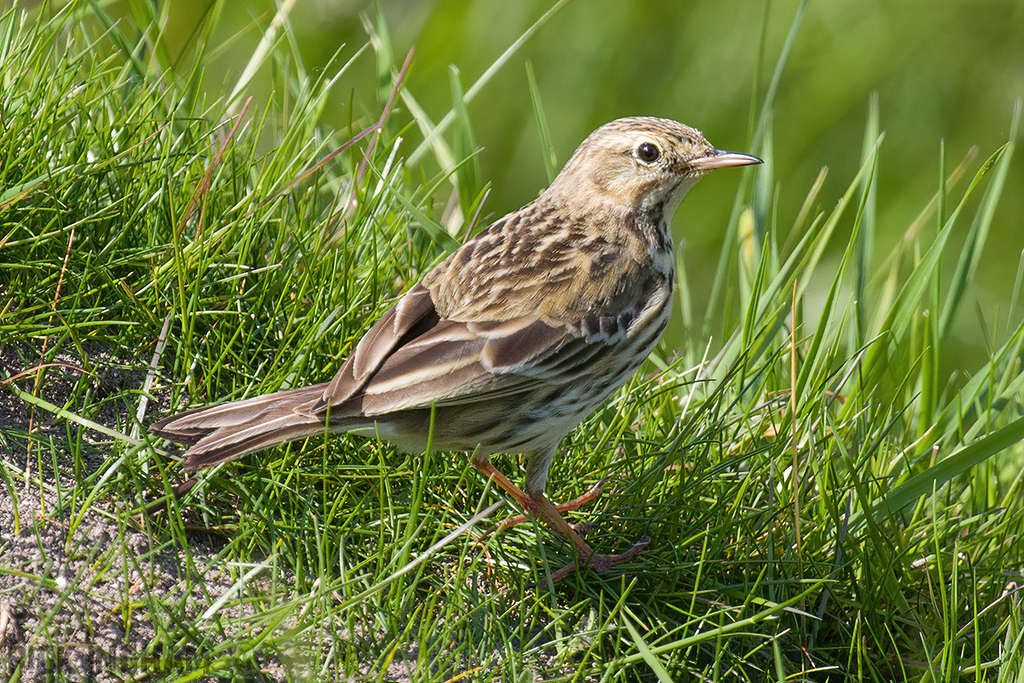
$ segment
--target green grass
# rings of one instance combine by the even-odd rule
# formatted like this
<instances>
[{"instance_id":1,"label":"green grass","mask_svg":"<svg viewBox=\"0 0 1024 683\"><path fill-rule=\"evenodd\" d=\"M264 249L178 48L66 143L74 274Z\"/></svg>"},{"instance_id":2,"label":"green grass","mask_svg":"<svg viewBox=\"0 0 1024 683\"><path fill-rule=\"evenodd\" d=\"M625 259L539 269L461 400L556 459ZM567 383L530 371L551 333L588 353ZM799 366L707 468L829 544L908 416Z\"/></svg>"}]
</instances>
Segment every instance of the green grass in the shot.
<instances>
[{"instance_id":1,"label":"green grass","mask_svg":"<svg viewBox=\"0 0 1024 683\"><path fill-rule=\"evenodd\" d=\"M877 104L870 107L860 148L836 151L864 160L842 197L820 197L812 186L799 216L778 214L770 115L791 42L785 44L766 96L752 105L750 151L765 157L765 166L729 175L739 187L732 215L699 217L728 227L713 291L689 291L682 257L678 298L689 337L683 349L661 349L635 380L568 437L551 472L550 496L567 501L607 476L614 491L573 518L601 529L589 536L600 552L622 551L646 532L651 548L615 573L580 572L552 587L543 578L571 558L572 549L545 530L523 525L478 544L473 536L515 511L455 453L403 454L376 442L336 435L275 449L211 471L179 499L170 490L185 477L144 427L159 413L329 379L373 320L464 236L507 208L486 205L487 184L474 165L473 129L457 72L447 85L458 103L437 127L420 115L379 17L371 41L383 87L378 102L352 102L352 124L342 131L318 128L318 114L360 48L345 48L320 77L306 72L286 36L270 31L255 66L274 67L284 97L276 104L204 98L201 68L174 71L144 32L113 24L94 6L78 2L48 21L0 14L0 353L0 385L13 407L0 434L0 474L16 520L0 540L1 558L18 536L36 537L45 564L54 527L79 565L68 599L92 597L130 633L144 624L154 632L142 651L103 661L126 677L153 680L347 679L364 673L371 680L809 680L1024 681L1024 541L1021 276L1002 319L980 323L990 361L966 377L939 376L956 314L971 315L970 287L1018 137L1019 111L1005 146L948 168L943 154L935 197L887 259L872 255L881 123ZM73 644L58 642L59 604L20 651L45 648L56 663ZM0 560L0 577L27 582L12 598L64 587L10 560ZM121 531L104 544L89 545L89 526L100 518ZM518 479L519 458L499 455L495 464ZM177 563L181 573L169 585L155 561ZM548 130L537 88L532 98L540 131ZM707 299L715 315L699 319L691 303ZM98 596L122 581L115 607ZM73 680L55 664L46 670L52 680ZM134 528L150 539L148 549L134 546ZM960 253L955 269L943 271L944 256ZM27 675L10 658L9 681Z\"/></svg>"}]
</instances>

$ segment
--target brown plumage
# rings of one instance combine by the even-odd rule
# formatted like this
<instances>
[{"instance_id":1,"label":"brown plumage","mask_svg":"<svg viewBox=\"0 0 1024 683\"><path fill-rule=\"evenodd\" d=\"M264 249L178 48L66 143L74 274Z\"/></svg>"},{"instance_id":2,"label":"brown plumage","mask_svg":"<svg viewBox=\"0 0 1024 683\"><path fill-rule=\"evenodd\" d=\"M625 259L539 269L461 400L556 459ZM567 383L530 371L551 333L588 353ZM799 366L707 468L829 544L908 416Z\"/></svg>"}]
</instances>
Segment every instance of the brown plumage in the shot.
<instances>
[{"instance_id":1,"label":"brown plumage","mask_svg":"<svg viewBox=\"0 0 1024 683\"><path fill-rule=\"evenodd\" d=\"M326 383L190 411L158 420L151 432L187 445L185 468L191 470L212 466L275 445L329 431L377 436L413 453L426 448L433 410L433 448L472 451L474 467L494 480L524 507L567 536L576 546L580 564L603 570L632 556L643 544L617 556L596 556L544 495L548 471L561 439L632 375L662 334L670 314L675 269L669 220L688 189L709 169L759 163L756 157L716 150L694 129L670 120L641 117L616 120L599 128L582 143L549 188L538 199L496 221L435 267L372 326L333 379ZM525 493L490 465L488 456L502 451L527 454Z\"/></svg>"}]
</instances>

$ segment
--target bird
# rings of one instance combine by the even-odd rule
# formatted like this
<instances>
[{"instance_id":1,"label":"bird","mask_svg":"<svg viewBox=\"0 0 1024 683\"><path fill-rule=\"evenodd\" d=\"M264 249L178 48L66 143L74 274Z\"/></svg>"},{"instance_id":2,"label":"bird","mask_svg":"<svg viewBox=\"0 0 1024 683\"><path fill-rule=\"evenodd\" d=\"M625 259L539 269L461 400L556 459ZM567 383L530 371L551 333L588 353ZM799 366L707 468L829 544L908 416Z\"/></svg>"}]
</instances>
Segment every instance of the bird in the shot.
<instances>
[{"instance_id":1,"label":"bird","mask_svg":"<svg viewBox=\"0 0 1024 683\"><path fill-rule=\"evenodd\" d=\"M647 545L647 537L618 555L598 555L561 514L587 497L556 507L545 494L549 471L562 439L634 374L661 336L670 317L675 265L670 220L689 189L709 170L762 163L756 156L714 148L698 130L670 119L629 116L600 126L582 142L547 189L523 207L497 220L465 242L410 288L369 328L331 381L182 412L159 419L149 430L157 436L185 445L184 470L193 471L230 461L257 451L326 432L344 432L384 440L407 452L466 451L474 468L502 488L521 508L567 538L575 548L575 559L556 572L559 579L584 566L601 573L630 559ZM491 454L516 453L525 455L525 483L520 489L490 463Z\"/></svg>"}]
</instances>

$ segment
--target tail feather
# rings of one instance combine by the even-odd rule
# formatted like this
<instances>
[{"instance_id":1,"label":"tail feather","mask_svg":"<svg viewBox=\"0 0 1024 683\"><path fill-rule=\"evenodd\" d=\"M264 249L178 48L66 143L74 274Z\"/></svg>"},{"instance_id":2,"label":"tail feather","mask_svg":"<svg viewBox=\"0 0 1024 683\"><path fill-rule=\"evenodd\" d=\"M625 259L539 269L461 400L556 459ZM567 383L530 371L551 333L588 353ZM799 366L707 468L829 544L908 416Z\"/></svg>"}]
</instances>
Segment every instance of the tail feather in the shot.
<instances>
[{"instance_id":1,"label":"tail feather","mask_svg":"<svg viewBox=\"0 0 1024 683\"><path fill-rule=\"evenodd\" d=\"M189 446L185 453L185 470L196 470L232 460L262 449L322 433L327 429L325 415L313 411L326 387L326 383L187 411L161 419L149 429L154 434Z\"/></svg>"}]
</instances>

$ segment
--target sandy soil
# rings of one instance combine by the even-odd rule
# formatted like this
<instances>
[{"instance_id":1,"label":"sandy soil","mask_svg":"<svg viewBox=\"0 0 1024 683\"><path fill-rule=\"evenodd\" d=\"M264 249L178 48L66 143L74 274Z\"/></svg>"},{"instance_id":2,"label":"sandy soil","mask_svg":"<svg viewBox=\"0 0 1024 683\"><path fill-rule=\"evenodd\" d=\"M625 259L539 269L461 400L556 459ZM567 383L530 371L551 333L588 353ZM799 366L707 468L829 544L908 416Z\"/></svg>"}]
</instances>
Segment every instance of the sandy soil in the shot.
<instances>
[{"instance_id":1,"label":"sandy soil","mask_svg":"<svg viewBox=\"0 0 1024 683\"><path fill-rule=\"evenodd\" d=\"M105 438L37 408L33 412L23 399L7 391L0 391L0 454L9 476L0 491L0 676L28 681L52 679L118 681L137 676L147 668L157 676L164 653L152 649L156 633L150 611L162 601L180 604L183 590L193 593L190 614L178 615L185 621L196 617L232 585L230 572L216 556L220 548L216 538L199 532L189 539L190 564L185 562L179 548L155 546L145 531L125 526L115 509L125 502L104 497L91 501L68 499L76 477L89 477L100 468L106 456ZM97 395L127 386L142 387L146 368L98 351L89 355ZM39 396L54 404L65 405L80 377L79 360L61 353L54 360L62 365L49 368ZM130 424L136 406L108 401L92 419L107 426ZM35 365L25 360L31 351L10 345L0 350L0 367L7 378ZM81 439L87 472L77 471L69 455L72 439ZM268 661L260 679L284 681L284 671L279 662ZM32 389L35 374L17 382L24 391Z\"/></svg>"}]
</instances>

